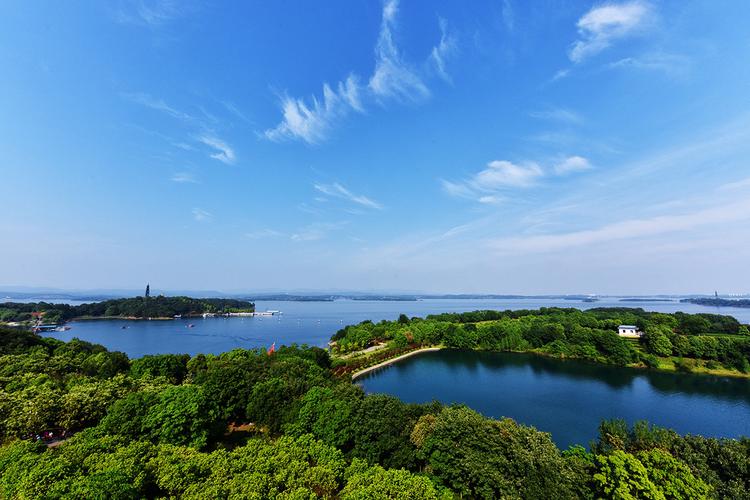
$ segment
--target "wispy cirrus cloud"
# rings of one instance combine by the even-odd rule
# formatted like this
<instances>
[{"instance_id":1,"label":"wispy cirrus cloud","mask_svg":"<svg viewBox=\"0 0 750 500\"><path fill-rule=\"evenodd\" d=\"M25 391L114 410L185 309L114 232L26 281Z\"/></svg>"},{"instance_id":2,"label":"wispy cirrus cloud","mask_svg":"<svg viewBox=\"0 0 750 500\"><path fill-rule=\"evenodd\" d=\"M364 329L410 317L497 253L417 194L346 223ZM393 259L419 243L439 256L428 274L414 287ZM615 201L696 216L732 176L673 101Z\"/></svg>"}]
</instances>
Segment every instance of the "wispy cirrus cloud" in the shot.
<instances>
[{"instance_id":1,"label":"wispy cirrus cloud","mask_svg":"<svg viewBox=\"0 0 750 500\"><path fill-rule=\"evenodd\" d=\"M515 28L515 19L514 10L510 0L503 0L503 3L501 13L503 23L505 27L508 32L513 32Z\"/></svg>"},{"instance_id":2,"label":"wispy cirrus cloud","mask_svg":"<svg viewBox=\"0 0 750 500\"><path fill-rule=\"evenodd\" d=\"M166 114L180 120L187 121L191 121L195 120L192 116L177 109L169 105L162 99L156 98L147 93L138 92L134 93L120 93L121 97L132 102L146 107Z\"/></svg>"},{"instance_id":3,"label":"wispy cirrus cloud","mask_svg":"<svg viewBox=\"0 0 750 500\"><path fill-rule=\"evenodd\" d=\"M414 66L405 60L394 39L395 22L398 11L398 0L386 0L383 6L381 24L375 48L375 65L373 73L365 84L361 84L358 76L353 73L333 87L324 82L322 97L313 96L308 99L291 97L285 94L279 99L283 118L277 126L264 131L261 135L271 141L300 140L310 144L317 144L326 139L334 125L354 111L365 112L365 103L368 100L383 104L389 100L400 102L419 102L432 95L426 83L427 75L434 74L447 81L451 81L447 69L447 60L456 50L455 37L449 33L447 22L440 18L441 37L438 45L434 46L422 67Z\"/></svg>"},{"instance_id":4,"label":"wispy cirrus cloud","mask_svg":"<svg viewBox=\"0 0 750 500\"><path fill-rule=\"evenodd\" d=\"M404 61L394 40L393 33L396 15L398 11L398 0L387 0L383 8L381 26L377 43L375 49L375 70L369 81L368 86L377 98L390 98L405 101L414 101L430 97L430 91L417 71Z\"/></svg>"},{"instance_id":5,"label":"wispy cirrus cloud","mask_svg":"<svg viewBox=\"0 0 750 500\"><path fill-rule=\"evenodd\" d=\"M346 224L345 222L331 223L319 222L317 223L310 224L291 234L290 239L297 242L304 242L315 241L323 239L331 232L341 228Z\"/></svg>"},{"instance_id":6,"label":"wispy cirrus cloud","mask_svg":"<svg viewBox=\"0 0 750 500\"><path fill-rule=\"evenodd\" d=\"M281 237L284 236L284 233L271 229L265 228L245 233L245 238L252 240L255 240L267 238Z\"/></svg>"},{"instance_id":7,"label":"wispy cirrus cloud","mask_svg":"<svg viewBox=\"0 0 750 500\"><path fill-rule=\"evenodd\" d=\"M640 56L623 58L607 65L611 69L631 69L647 71L658 71L674 77L685 77L690 71L692 62L690 58L682 55L659 52L654 52L645 54Z\"/></svg>"},{"instance_id":8,"label":"wispy cirrus cloud","mask_svg":"<svg viewBox=\"0 0 750 500\"><path fill-rule=\"evenodd\" d=\"M210 157L226 164L234 164L236 160L236 155L232 147L231 147L224 141L213 135L207 134L196 137L196 140L213 149L213 153L209 154Z\"/></svg>"},{"instance_id":9,"label":"wispy cirrus cloud","mask_svg":"<svg viewBox=\"0 0 750 500\"><path fill-rule=\"evenodd\" d=\"M187 172L175 172L170 179L172 182L181 183L198 183L198 181L194 174Z\"/></svg>"},{"instance_id":10,"label":"wispy cirrus cloud","mask_svg":"<svg viewBox=\"0 0 750 500\"><path fill-rule=\"evenodd\" d=\"M548 108L530 112L529 115L533 118L574 125L578 125L584 122L583 116L569 109L560 107L550 107Z\"/></svg>"},{"instance_id":11,"label":"wispy cirrus cloud","mask_svg":"<svg viewBox=\"0 0 750 500\"><path fill-rule=\"evenodd\" d=\"M191 136L193 140L211 148L213 152L209 154L210 157L227 164L234 164L236 160L236 154L234 150L226 141L219 138L212 132L208 132L210 129L206 122L171 106L162 99L154 97L146 93L139 92L137 93L120 93L122 97L132 102L160 112L186 123L188 127L203 131ZM193 146L185 142L179 142L170 139L169 142L176 147L188 151L196 150ZM219 121L199 105L198 109L209 119L213 121ZM165 139L169 139L163 134L156 134Z\"/></svg>"},{"instance_id":12,"label":"wispy cirrus cloud","mask_svg":"<svg viewBox=\"0 0 750 500\"><path fill-rule=\"evenodd\" d=\"M721 185L717 189L720 191L734 191L739 190L746 189L750 188L750 177L739 180Z\"/></svg>"},{"instance_id":13,"label":"wispy cirrus cloud","mask_svg":"<svg viewBox=\"0 0 750 500\"><path fill-rule=\"evenodd\" d=\"M330 197L342 199L370 209L382 210L383 206L379 203L363 195L358 195L353 193L341 184L335 182L331 184L323 184L317 183L313 185L314 189L323 194Z\"/></svg>"},{"instance_id":14,"label":"wispy cirrus cloud","mask_svg":"<svg viewBox=\"0 0 750 500\"><path fill-rule=\"evenodd\" d=\"M571 248L614 241L628 240L653 236L680 231L688 231L701 226L733 222L750 219L750 201L749 200L708 208L690 213L671 215L663 215L645 219L630 219L601 226L597 228L561 233L496 239L490 242L491 247L502 253L553 252Z\"/></svg>"},{"instance_id":15,"label":"wispy cirrus cloud","mask_svg":"<svg viewBox=\"0 0 750 500\"><path fill-rule=\"evenodd\" d=\"M208 222L213 219L213 215L209 212L200 208L193 208L192 213L194 220L198 222Z\"/></svg>"},{"instance_id":16,"label":"wispy cirrus cloud","mask_svg":"<svg viewBox=\"0 0 750 500\"><path fill-rule=\"evenodd\" d=\"M452 79L446 69L447 59L457 51L457 45L455 36L449 34L446 20L440 17L439 22L441 33L441 37L439 43L433 48L429 59L438 75L447 82L452 83Z\"/></svg>"},{"instance_id":17,"label":"wispy cirrus cloud","mask_svg":"<svg viewBox=\"0 0 750 500\"><path fill-rule=\"evenodd\" d=\"M570 60L574 63L579 63L609 47L615 41L638 32L650 24L653 19L653 10L650 4L641 0L620 3L608 3L594 7L578 20L577 24L579 39L573 43L568 53Z\"/></svg>"},{"instance_id":18,"label":"wispy cirrus cloud","mask_svg":"<svg viewBox=\"0 0 750 500\"><path fill-rule=\"evenodd\" d=\"M273 129L269 129L264 132L265 137L271 140L276 141L287 139L300 139L311 144L317 143L326 138L329 131L335 121L345 116L352 111L363 112L360 94L360 86L356 75L351 75L344 81L339 83L335 91L327 83L323 85L323 97L319 99L313 96L309 104L303 99L284 96L281 101L283 116L282 122Z\"/></svg>"},{"instance_id":19,"label":"wispy cirrus cloud","mask_svg":"<svg viewBox=\"0 0 750 500\"><path fill-rule=\"evenodd\" d=\"M165 0L126 0L120 3L120 8L117 12L115 17L116 21L125 24L132 24L154 28L159 27L169 22L180 18L196 9L195 3L191 1Z\"/></svg>"}]
</instances>

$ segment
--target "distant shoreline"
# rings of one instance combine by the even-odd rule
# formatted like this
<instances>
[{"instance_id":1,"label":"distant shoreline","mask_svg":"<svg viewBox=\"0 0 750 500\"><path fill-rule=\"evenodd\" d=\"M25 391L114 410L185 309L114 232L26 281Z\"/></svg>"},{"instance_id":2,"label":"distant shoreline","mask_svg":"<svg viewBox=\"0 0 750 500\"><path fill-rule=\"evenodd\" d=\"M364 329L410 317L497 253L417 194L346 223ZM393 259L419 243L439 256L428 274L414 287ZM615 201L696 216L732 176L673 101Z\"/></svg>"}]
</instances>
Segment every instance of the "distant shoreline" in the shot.
<instances>
[{"instance_id":1,"label":"distant shoreline","mask_svg":"<svg viewBox=\"0 0 750 500\"><path fill-rule=\"evenodd\" d=\"M180 318L166 317L152 317L146 318L138 317L116 316L83 316L79 317L73 318L65 322L67 323L81 321L113 321L117 320L126 321L146 321L150 320L157 321L164 321L178 319ZM184 319L190 316L182 316ZM194 317L200 317L198 316L191 316Z\"/></svg>"}]
</instances>

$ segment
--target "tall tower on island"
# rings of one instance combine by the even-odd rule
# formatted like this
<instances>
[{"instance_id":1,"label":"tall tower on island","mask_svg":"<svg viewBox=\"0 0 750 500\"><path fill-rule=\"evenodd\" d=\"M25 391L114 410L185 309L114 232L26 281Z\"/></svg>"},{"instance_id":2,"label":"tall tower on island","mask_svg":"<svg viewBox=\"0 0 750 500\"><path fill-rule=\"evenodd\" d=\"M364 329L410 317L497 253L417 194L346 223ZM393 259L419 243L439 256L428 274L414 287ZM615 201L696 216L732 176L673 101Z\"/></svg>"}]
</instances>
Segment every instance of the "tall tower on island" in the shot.
<instances>
[{"instance_id":1,"label":"tall tower on island","mask_svg":"<svg viewBox=\"0 0 750 500\"><path fill-rule=\"evenodd\" d=\"M143 314L143 318L150 318L149 312L148 309L149 304L148 303L150 296L150 285L148 282L145 290L144 301Z\"/></svg>"}]
</instances>

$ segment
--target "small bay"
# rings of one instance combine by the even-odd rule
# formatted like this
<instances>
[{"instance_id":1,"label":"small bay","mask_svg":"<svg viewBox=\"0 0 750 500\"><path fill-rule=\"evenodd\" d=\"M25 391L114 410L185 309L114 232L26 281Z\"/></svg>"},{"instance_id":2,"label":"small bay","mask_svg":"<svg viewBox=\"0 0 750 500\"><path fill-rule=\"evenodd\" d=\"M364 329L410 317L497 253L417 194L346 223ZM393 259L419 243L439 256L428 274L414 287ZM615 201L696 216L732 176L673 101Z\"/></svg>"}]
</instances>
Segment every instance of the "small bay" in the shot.
<instances>
[{"instance_id":1,"label":"small bay","mask_svg":"<svg viewBox=\"0 0 750 500\"><path fill-rule=\"evenodd\" d=\"M588 445L596 436L599 423L604 419L623 418L630 424L638 420L646 420L653 424L673 429L682 434L690 433L713 437L737 437L750 434L750 379L671 373L603 365L571 360L558 360L530 354L444 350L436 352L428 352L408 358L358 378L357 382L369 393L386 393L408 402L421 403L437 400L445 404L464 404L489 417L509 417L549 433L561 449L574 444Z\"/></svg>"}]
</instances>

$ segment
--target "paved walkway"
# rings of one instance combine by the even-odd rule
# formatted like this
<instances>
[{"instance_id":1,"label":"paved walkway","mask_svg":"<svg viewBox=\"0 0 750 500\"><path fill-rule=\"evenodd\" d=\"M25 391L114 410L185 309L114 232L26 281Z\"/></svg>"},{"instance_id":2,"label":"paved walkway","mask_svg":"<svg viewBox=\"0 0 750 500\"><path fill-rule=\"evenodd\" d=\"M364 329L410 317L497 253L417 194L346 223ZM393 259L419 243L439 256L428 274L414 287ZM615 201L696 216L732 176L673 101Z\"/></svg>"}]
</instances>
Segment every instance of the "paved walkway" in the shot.
<instances>
[{"instance_id":1,"label":"paved walkway","mask_svg":"<svg viewBox=\"0 0 750 500\"><path fill-rule=\"evenodd\" d=\"M411 356L427 352L439 351L444 348L440 347L428 347L415 350L385 361L372 366L353 373L352 376L352 380L353 380L363 375L402 360Z\"/></svg>"}]
</instances>

